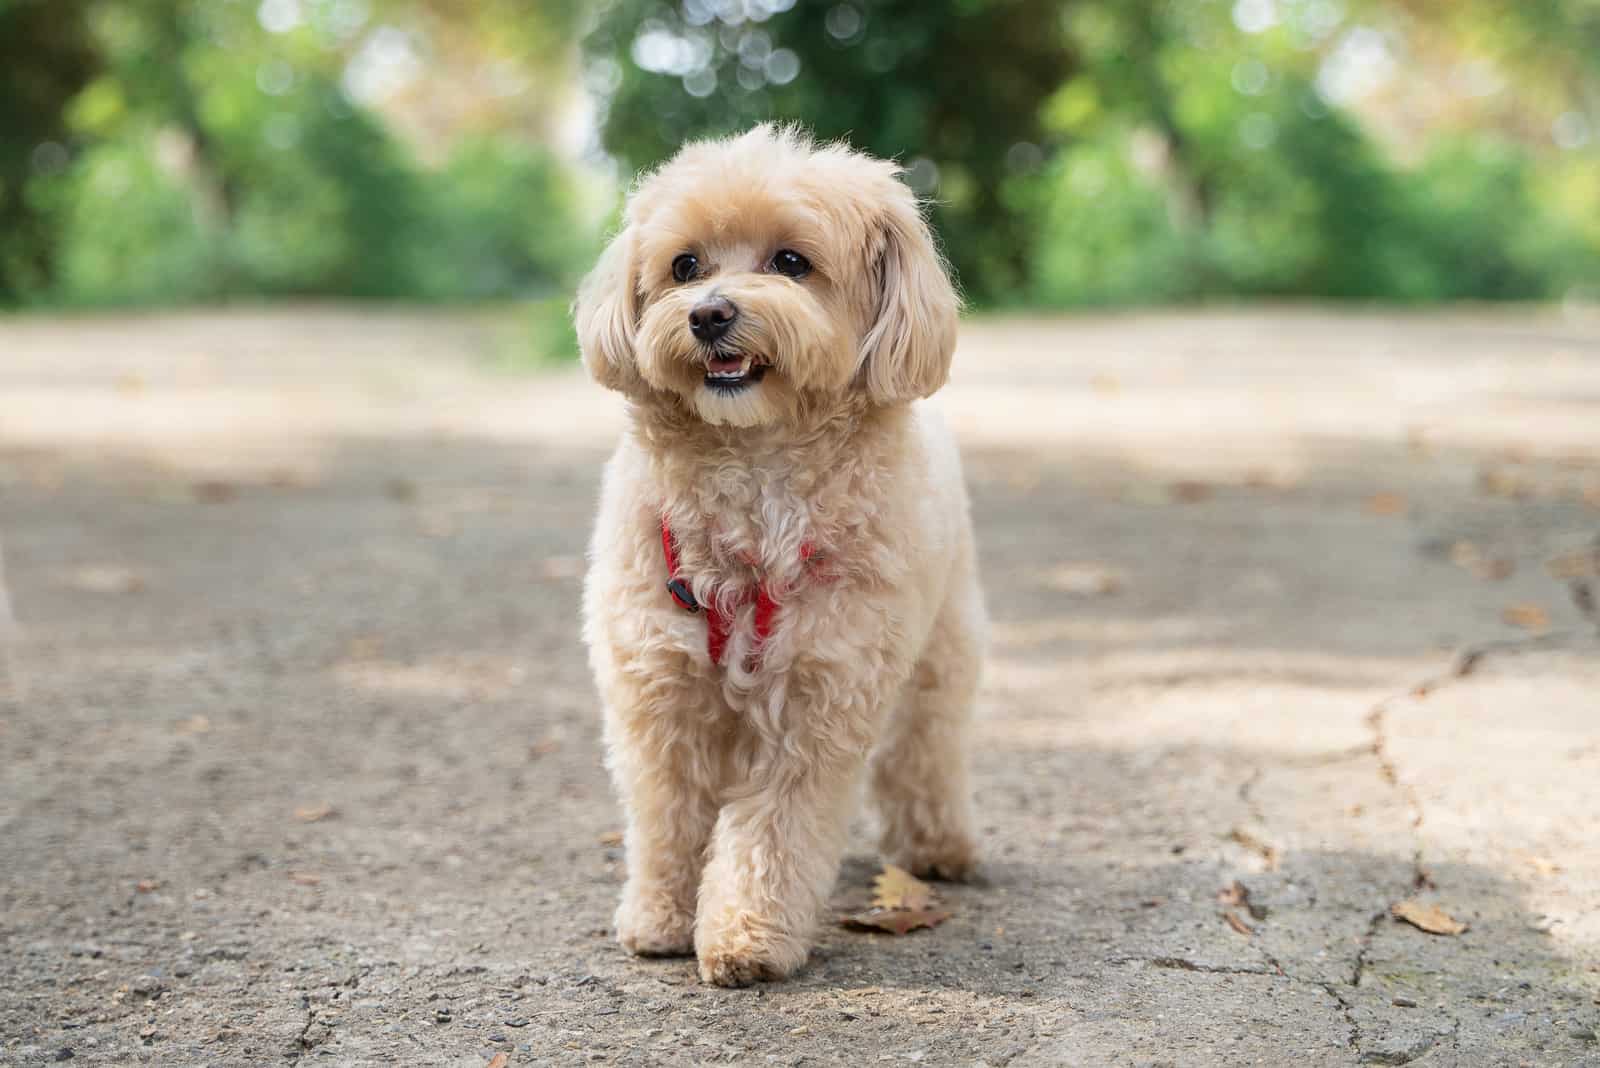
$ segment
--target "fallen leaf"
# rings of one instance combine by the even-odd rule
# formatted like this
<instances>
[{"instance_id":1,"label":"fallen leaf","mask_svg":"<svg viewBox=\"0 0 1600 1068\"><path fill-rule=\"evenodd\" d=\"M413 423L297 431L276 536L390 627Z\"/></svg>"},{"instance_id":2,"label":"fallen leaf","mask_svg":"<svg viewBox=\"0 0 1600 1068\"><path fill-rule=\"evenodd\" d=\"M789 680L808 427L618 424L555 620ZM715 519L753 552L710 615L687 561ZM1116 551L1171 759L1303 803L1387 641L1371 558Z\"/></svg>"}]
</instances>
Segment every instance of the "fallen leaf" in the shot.
<instances>
[{"instance_id":1,"label":"fallen leaf","mask_svg":"<svg viewBox=\"0 0 1600 1068\"><path fill-rule=\"evenodd\" d=\"M297 807L294 811L294 817L299 821L308 823L319 822L336 814L335 808L326 801L315 805Z\"/></svg>"},{"instance_id":2,"label":"fallen leaf","mask_svg":"<svg viewBox=\"0 0 1600 1068\"><path fill-rule=\"evenodd\" d=\"M1253 920L1260 921L1265 920L1270 912L1268 908L1251 902L1250 890L1236 879L1232 884L1219 890L1217 894L1218 904L1231 907L1243 907Z\"/></svg>"},{"instance_id":3,"label":"fallen leaf","mask_svg":"<svg viewBox=\"0 0 1600 1068\"><path fill-rule=\"evenodd\" d=\"M232 500L237 494L237 489L233 484L220 480L203 480L195 483L191 487L191 491L196 500L203 503L222 503Z\"/></svg>"},{"instance_id":4,"label":"fallen leaf","mask_svg":"<svg viewBox=\"0 0 1600 1068\"><path fill-rule=\"evenodd\" d=\"M896 865L886 864L874 881L875 895L872 903L876 908L892 910L927 910L934 900L932 888Z\"/></svg>"},{"instance_id":5,"label":"fallen leaf","mask_svg":"<svg viewBox=\"0 0 1600 1068\"><path fill-rule=\"evenodd\" d=\"M320 876L314 873L304 872L290 872L289 877L291 881L298 885L312 887L320 885L321 880Z\"/></svg>"},{"instance_id":6,"label":"fallen leaf","mask_svg":"<svg viewBox=\"0 0 1600 1068\"><path fill-rule=\"evenodd\" d=\"M619 846L623 843L624 837L622 831L614 830L602 833L598 837L598 841L601 845L608 846Z\"/></svg>"},{"instance_id":7,"label":"fallen leaf","mask_svg":"<svg viewBox=\"0 0 1600 1068\"><path fill-rule=\"evenodd\" d=\"M1466 931L1469 926L1454 919L1436 905L1426 904L1416 899L1408 899L1392 906L1391 912L1394 917L1428 933L1451 936L1458 935Z\"/></svg>"},{"instance_id":8,"label":"fallen leaf","mask_svg":"<svg viewBox=\"0 0 1600 1068\"><path fill-rule=\"evenodd\" d=\"M1172 500L1182 503L1196 503L1209 499L1214 493L1213 487L1207 483L1196 480L1179 480L1168 485L1167 490L1168 497Z\"/></svg>"},{"instance_id":9,"label":"fallen leaf","mask_svg":"<svg viewBox=\"0 0 1600 1068\"><path fill-rule=\"evenodd\" d=\"M934 927L950 918L951 912L929 908L915 909L894 909L874 908L865 911L848 915L841 918L842 925L849 929L861 931L879 931L899 935L903 935L917 929Z\"/></svg>"},{"instance_id":10,"label":"fallen leaf","mask_svg":"<svg viewBox=\"0 0 1600 1068\"><path fill-rule=\"evenodd\" d=\"M1369 497L1365 502L1364 509L1368 514L1378 516L1395 516L1405 514L1409 508L1409 502L1404 495L1392 492L1379 492Z\"/></svg>"},{"instance_id":11,"label":"fallen leaf","mask_svg":"<svg viewBox=\"0 0 1600 1068\"><path fill-rule=\"evenodd\" d=\"M113 565L92 565L79 568L72 573L69 580L73 587L84 592L107 595L124 595L142 592L147 586L141 573L130 568Z\"/></svg>"},{"instance_id":12,"label":"fallen leaf","mask_svg":"<svg viewBox=\"0 0 1600 1068\"><path fill-rule=\"evenodd\" d=\"M1245 829L1236 827L1229 834L1229 839L1239 845L1261 856L1271 870L1278 866L1278 849Z\"/></svg>"},{"instance_id":13,"label":"fallen leaf","mask_svg":"<svg viewBox=\"0 0 1600 1068\"><path fill-rule=\"evenodd\" d=\"M485 1068L505 1068L509 1063L509 1055L504 1052L498 1052L488 1063Z\"/></svg>"},{"instance_id":14,"label":"fallen leaf","mask_svg":"<svg viewBox=\"0 0 1600 1068\"><path fill-rule=\"evenodd\" d=\"M1507 606L1502 612L1502 619L1505 623L1533 631L1543 631L1548 629L1550 622L1548 614L1541 606L1528 602L1523 602Z\"/></svg>"},{"instance_id":15,"label":"fallen leaf","mask_svg":"<svg viewBox=\"0 0 1600 1068\"><path fill-rule=\"evenodd\" d=\"M1225 910L1222 915L1226 922L1237 932L1247 937L1254 935L1254 929L1231 910Z\"/></svg>"},{"instance_id":16,"label":"fallen leaf","mask_svg":"<svg viewBox=\"0 0 1600 1068\"><path fill-rule=\"evenodd\" d=\"M1065 563L1052 568L1045 577L1045 583L1049 588L1076 597L1090 598L1113 595L1122 590L1123 582L1121 576L1111 569L1093 563Z\"/></svg>"}]
</instances>

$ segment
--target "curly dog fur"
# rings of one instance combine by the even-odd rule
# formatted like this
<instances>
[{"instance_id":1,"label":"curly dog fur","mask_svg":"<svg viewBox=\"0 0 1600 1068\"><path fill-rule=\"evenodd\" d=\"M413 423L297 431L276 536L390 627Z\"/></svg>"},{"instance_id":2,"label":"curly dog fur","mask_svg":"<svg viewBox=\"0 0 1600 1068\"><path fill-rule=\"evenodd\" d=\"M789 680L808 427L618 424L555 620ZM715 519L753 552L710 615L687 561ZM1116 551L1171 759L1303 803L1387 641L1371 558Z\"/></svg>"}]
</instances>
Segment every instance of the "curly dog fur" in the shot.
<instances>
[{"instance_id":1,"label":"curly dog fur","mask_svg":"<svg viewBox=\"0 0 1600 1068\"><path fill-rule=\"evenodd\" d=\"M703 980L726 986L785 977L801 965L839 865L858 784L865 776L880 816L883 856L918 874L960 879L976 860L965 755L986 624L959 456L944 425L920 402L947 380L960 304L917 204L892 164L782 128L762 125L735 139L690 144L633 190L621 228L582 287L574 310L585 365L596 381L627 396L630 425L606 470L586 585L584 631L603 704L609 764L626 810L627 879L615 920L620 944L638 955L697 954ZM670 525L684 578L700 605L714 605L732 622L724 662L711 662L704 615L683 610L664 588L663 516ZM764 585L777 605L769 634L759 640L751 593ZM742 365L750 378L728 385L709 372ZM700 313L717 308L716 337Z\"/></svg>"}]
</instances>

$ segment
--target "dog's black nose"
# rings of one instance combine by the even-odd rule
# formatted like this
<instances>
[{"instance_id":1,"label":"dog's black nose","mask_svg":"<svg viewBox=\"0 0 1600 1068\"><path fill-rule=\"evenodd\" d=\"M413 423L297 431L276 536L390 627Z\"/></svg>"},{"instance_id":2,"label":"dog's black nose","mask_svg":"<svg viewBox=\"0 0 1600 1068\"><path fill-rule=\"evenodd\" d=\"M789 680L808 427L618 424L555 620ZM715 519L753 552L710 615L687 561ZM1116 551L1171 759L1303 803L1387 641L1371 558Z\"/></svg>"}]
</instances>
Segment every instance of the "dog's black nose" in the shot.
<instances>
[{"instance_id":1,"label":"dog's black nose","mask_svg":"<svg viewBox=\"0 0 1600 1068\"><path fill-rule=\"evenodd\" d=\"M698 302L690 311L688 316L691 332L700 341L710 343L720 338L730 329L738 314L736 306L725 297L715 296Z\"/></svg>"}]
</instances>

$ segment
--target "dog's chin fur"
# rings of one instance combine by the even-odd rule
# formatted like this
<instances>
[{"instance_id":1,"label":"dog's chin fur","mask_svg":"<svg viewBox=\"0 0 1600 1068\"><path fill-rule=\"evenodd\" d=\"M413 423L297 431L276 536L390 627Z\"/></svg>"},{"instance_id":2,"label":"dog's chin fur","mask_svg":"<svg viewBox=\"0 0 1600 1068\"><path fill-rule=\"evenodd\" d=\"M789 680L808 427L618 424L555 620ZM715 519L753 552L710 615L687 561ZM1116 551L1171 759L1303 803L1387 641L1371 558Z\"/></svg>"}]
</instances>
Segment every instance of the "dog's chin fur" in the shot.
<instances>
[{"instance_id":1,"label":"dog's chin fur","mask_svg":"<svg viewBox=\"0 0 1600 1068\"><path fill-rule=\"evenodd\" d=\"M954 348L958 301L916 202L891 165L837 145L817 146L793 130L762 126L737 139L690 145L634 189L620 230L581 289L574 313L585 365L596 380L629 398L630 427L606 472L585 591L584 631L605 711L608 761L627 813L628 878L616 918L618 941L638 955L696 953L704 979L727 986L783 977L802 964L844 848L855 784L866 775L880 815L884 856L918 874L961 878L975 862L966 773L966 731L977 687L985 620L960 464L947 430L916 401L945 382ZM713 295L731 301L738 313L715 353L749 355L768 365L761 379L727 392L705 382L710 350L689 331L689 309ZM730 622L725 657L711 661L705 613L686 613L665 590L664 518L674 542L680 580ZM798 251L813 267L798 279L768 269L777 249ZM689 281L674 281L672 260L687 251L705 268ZM757 590L777 606L757 638Z\"/></svg>"}]
</instances>

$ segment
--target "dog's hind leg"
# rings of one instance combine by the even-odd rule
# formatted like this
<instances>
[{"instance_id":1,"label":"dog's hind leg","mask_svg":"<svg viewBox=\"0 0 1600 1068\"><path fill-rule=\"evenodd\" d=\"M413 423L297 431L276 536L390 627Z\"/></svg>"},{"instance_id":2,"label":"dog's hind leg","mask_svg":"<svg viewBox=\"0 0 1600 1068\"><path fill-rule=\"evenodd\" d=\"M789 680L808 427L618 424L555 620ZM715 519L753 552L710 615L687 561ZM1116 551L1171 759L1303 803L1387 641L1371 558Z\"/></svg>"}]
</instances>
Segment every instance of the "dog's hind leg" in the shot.
<instances>
[{"instance_id":1,"label":"dog's hind leg","mask_svg":"<svg viewBox=\"0 0 1600 1068\"><path fill-rule=\"evenodd\" d=\"M986 628L982 596L968 552L913 674L870 760L870 785L881 823L880 851L885 859L919 876L957 880L969 875L976 861L967 762L970 723L978 685Z\"/></svg>"}]
</instances>

